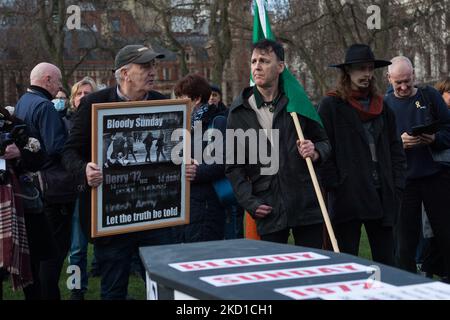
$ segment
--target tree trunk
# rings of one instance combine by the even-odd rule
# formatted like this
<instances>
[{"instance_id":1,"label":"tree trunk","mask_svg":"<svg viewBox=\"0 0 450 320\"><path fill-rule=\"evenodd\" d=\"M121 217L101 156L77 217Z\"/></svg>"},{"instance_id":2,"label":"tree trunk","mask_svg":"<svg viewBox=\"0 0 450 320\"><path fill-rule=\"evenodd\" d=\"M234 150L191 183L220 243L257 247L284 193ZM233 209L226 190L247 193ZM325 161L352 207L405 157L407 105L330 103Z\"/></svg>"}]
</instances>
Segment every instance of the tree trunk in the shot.
<instances>
[{"instance_id":1,"label":"tree trunk","mask_svg":"<svg viewBox=\"0 0 450 320\"><path fill-rule=\"evenodd\" d=\"M209 30L210 36L213 40L212 48L213 56L213 62L212 79L213 83L220 85L222 82L224 70L226 62L230 57L232 45L230 25L228 17L228 8L230 3L229 0L214 0L211 2L210 13L210 28Z\"/></svg>"}]
</instances>

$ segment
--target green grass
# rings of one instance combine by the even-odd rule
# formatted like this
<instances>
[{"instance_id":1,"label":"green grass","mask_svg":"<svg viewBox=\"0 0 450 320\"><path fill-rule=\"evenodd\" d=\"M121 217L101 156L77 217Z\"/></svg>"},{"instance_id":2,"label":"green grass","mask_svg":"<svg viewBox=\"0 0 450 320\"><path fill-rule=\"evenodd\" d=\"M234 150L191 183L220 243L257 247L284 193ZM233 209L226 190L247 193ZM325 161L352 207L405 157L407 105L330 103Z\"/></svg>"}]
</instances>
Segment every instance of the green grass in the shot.
<instances>
[{"instance_id":1,"label":"green grass","mask_svg":"<svg viewBox=\"0 0 450 320\"><path fill-rule=\"evenodd\" d=\"M359 253L359 257L369 260L373 260L372 259L369 242L368 241L367 234L365 230L364 226L362 227L360 244ZM288 243L293 245L294 244L294 240L292 236L292 234L290 234L290 236L288 240Z\"/></svg>"},{"instance_id":2,"label":"green grass","mask_svg":"<svg viewBox=\"0 0 450 320\"><path fill-rule=\"evenodd\" d=\"M137 300L146 300L145 283L141 278L131 274L129 281L128 294L130 298ZM88 291L85 296L85 300L100 300L100 277L94 277L96 278L89 277ZM4 300L22 300L24 299L22 291L12 291L9 279L4 281ZM66 259L61 276L59 288L60 287L62 299L67 301L70 297L70 292L67 288L66 282L69 275L66 272L68 264ZM359 256L366 259L371 260L371 255L366 232L363 228L361 240ZM89 245L88 250L88 270L90 270L91 263L93 255L92 249L92 245ZM293 244L292 238L288 241Z\"/></svg>"},{"instance_id":3,"label":"green grass","mask_svg":"<svg viewBox=\"0 0 450 320\"><path fill-rule=\"evenodd\" d=\"M135 300L146 300L145 284L141 277L138 277L134 275L130 275L128 290L128 296ZM89 277L88 290L85 296L85 300L100 300L100 277ZM11 283L9 279L4 281L4 291L3 296L4 300L22 300L25 299L21 290L14 292L11 287ZM70 290L68 290L66 282L69 275L66 272L68 265L67 259L66 259L59 284L62 300L70 300ZM91 263L93 256L93 248L91 244L88 245L88 270L90 270Z\"/></svg>"},{"instance_id":4,"label":"green grass","mask_svg":"<svg viewBox=\"0 0 450 320\"><path fill-rule=\"evenodd\" d=\"M369 260L372 260L372 257L370 247L368 240L367 234L363 226L360 244L359 253L359 257Z\"/></svg>"}]
</instances>

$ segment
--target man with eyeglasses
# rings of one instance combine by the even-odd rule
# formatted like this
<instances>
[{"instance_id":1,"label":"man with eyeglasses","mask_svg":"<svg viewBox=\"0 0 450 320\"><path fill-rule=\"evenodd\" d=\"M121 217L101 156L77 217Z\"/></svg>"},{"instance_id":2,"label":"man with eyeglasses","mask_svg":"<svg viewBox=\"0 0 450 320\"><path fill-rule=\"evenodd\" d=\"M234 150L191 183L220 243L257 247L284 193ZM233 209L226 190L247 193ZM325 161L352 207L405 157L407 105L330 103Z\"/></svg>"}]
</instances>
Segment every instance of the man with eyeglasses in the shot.
<instances>
[{"instance_id":1,"label":"man with eyeglasses","mask_svg":"<svg viewBox=\"0 0 450 320\"><path fill-rule=\"evenodd\" d=\"M78 172L85 175L88 187L98 187L103 181L103 174L98 164L91 162L91 114L92 104L97 103L135 101L166 99L163 95L153 90L156 74L156 60L164 58L164 54L156 53L151 49L142 45L127 45L118 52L115 59L115 77L117 81L117 85L91 94L81 99L79 110L75 117L73 127L63 152L63 163L68 170L74 173ZM101 299L106 300L125 300L127 296L128 281L132 256L140 246L161 245L171 242L171 229L157 229L153 230L112 236L95 239L96 249L96 257L100 266L101 282ZM80 195L80 219L81 225L87 237L89 237L91 209L90 188Z\"/></svg>"}]
</instances>

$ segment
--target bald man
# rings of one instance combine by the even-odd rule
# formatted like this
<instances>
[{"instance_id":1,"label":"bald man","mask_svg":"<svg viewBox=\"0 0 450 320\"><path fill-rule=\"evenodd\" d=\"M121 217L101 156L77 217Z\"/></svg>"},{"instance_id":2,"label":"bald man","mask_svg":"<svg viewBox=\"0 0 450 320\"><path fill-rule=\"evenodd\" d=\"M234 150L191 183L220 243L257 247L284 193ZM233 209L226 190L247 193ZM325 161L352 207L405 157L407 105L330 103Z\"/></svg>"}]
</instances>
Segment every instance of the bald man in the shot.
<instances>
[{"instance_id":1,"label":"bald man","mask_svg":"<svg viewBox=\"0 0 450 320\"><path fill-rule=\"evenodd\" d=\"M422 203L423 203L439 246L440 246L445 256L447 282L450 274L450 218L448 198L450 194L450 168L443 165L433 160L432 152L450 148L450 116L446 105L439 92L430 86L422 87L415 86L415 77L413 65L409 59L400 55L392 59L388 71L388 79L394 91L385 96L385 101L395 113L398 133L402 140L407 160L407 179L400 213L397 226L398 246L397 255L399 266L412 272L416 272L415 255L421 228ZM413 126L425 125L437 121L442 124L439 131L426 134L412 135Z\"/></svg>"},{"instance_id":2,"label":"bald man","mask_svg":"<svg viewBox=\"0 0 450 320\"><path fill-rule=\"evenodd\" d=\"M63 121L55 109L51 101L56 95L62 85L62 78L60 69L52 64L44 62L35 66L30 74L30 86L18 102L15 110L16 116L26 122L30 129L32 135L38 137L44 149L50 157L61 152L67 136Z\"/></svg>"},{"instance_id":3,"label":"bald man","mask_svg":"<svg viewBox=\"0 0 450 320\"><path fill-rule=\"evenodd\" d=\"M35 66L30 74L30 86L18 102L15 109L15 115L26 123L29 129L29 134L37 138L46 154L46 162L41 169L58 164L63 147L67 138L67 133L62 119L56 110L51 100L55 97L62 86L62 77L60 69L52 64L44 62ZM71 218L74 207L74 202L57 204L45 202L44 212L49 224L54 240L53 245L54 249L51 255L47 254L40 267L42 294L41 298L45 299L60 300L60 294L58 283L64 260L70 246Z\"/></svg>"}]
</instances>

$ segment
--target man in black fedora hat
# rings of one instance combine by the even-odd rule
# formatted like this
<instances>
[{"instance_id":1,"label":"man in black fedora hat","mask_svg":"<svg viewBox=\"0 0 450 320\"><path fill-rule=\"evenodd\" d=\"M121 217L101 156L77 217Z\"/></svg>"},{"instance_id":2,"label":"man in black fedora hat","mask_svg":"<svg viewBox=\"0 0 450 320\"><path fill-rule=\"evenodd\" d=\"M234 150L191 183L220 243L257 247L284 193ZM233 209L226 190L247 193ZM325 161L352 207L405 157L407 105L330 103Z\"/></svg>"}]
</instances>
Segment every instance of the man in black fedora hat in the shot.
<instances>
[{"instance_id":1,"label":"man in black fedora hat","mask_svg":"<svg viewBox=\"0 0 450 320\"><path fill-rule=\"evenodd\" d=\"M78 172L86 177L87 187L80 197L80 205L84 205L80 210L80 221L84 231L89 236L89 226L91 214L90 187L97 187L103 182L103 175L99 165L91 161L91 111L93 103L136 101L166 99L164 95L153 90L156 74L156 59L165 58L163 54L155 52L150 48L142 45L127 45L116 54L114 72L117 81L117 85L93 93L81 99L80 105L74 120L74 124L63 151L63 163L69 171ZM106 300L117 299L126 299L131 260L133 253L137 252L139 246L158 245L171 243L171 231L167 229L152 230L112 236L95 239L96 249L96 257L100 266L101 282L101 298Z\"/></svg>"},{"instance_id":2,"label":"man in black fedora hat","mask_svg":"<svg viewBox=\"0 0 450 320\"><path fill-rule=\"evenodd\" d=\"M339 246L342 252L358 255L361 230L363 223L368 234L373 259L379 263L394 265L394 249L393 226L399 209L401 192L404 186L405 166L405 159L401 143L397 135L394 113L383 104L383 97L379 94L375 84L374 69L389 65L390 61L376 60L370 46L362 44L354 44L348 48L344 63L331 65L339 70L339 76L336 87L333 91L329 92L319 105L319 112L334 152L321 170L323 184L328 194L328 206Z\"/></svg>"}]
</instances>

